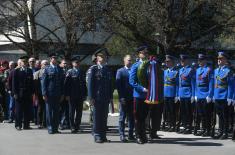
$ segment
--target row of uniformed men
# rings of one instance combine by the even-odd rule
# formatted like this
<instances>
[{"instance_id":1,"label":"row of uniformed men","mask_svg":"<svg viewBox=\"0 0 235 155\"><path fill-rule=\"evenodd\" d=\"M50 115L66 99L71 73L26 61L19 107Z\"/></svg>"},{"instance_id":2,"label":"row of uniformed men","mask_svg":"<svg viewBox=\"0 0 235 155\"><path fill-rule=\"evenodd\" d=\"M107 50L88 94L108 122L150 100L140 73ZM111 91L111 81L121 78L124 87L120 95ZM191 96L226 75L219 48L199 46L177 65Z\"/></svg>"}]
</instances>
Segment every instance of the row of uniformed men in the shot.
<instances>
[{"instance_id":1,"label":"row of uniformed men","mask_svg":"<svg viewBox=\"0 0 235 155\"><path fill-rule=\"evenodd\" d=\"M39 119L38 123L40 129L47 125L49 134L59 133L58 128L59 124L63 125L63 116L60 116L60 110L66 110L63 106L68 104L69 114L69 119L66 123L70 126L73 133L78 131L81 121L83 102L87 95L85 79L85 73L79 69L79 61L76 57L72 59L73 68L69 70L65 70L57 64L57 58L56 54L50 54L50 66L47 61L42 61L41 65L41 69L34 71L32 68L28 67L28 57L26 56L21 57L18 62L18 67L12 70L9 81L11 94L15 100L15 127L17 130L26 129L31 129L30 124L31 115L32 109L32 104L33 100L37 102L38 106L38 115ZM46 122L45 124L44 117L44 110L46 110ZM35 96L33 99L33 94Z\"/></svg>"},{"instance_id":2,"label":"row of uniformed men","mask_svg":"<svg viewBox=\"0 0 235 155\"><path fill-rule=\"evenodd\" d=\"M181 55L180 58L182 68L178 69L174 66L174 62L175 58L171 56L167 55L166 60L167 69L164 70L164 91L166 116L169 116L169 131L173 131L175 130L184 133L192 133L193 117L194 119L194 134L201 136L211 136L217 139L227 139L229 131L229 124L232 131L233 125L234 109L235 101L234 103L235 95L234 91L235 85L235 79L234 77L228 61L229 57L226 53L222 52L218 52L218 67L214 70L207 63L208 57L202 54L198 54L198 68L195 69L189 65L189 57L186 55ZM217 113L219 120L219 130L217 134L215 134L216 115ZM175 103L179 102L180 104L179 111L176 110L176 104ZM183 131L178 130L182 122L184 129ZM178 119L178 125L176 125L176 119L177 117L176 112L179 112ZM200 128L202 122L202 127L201 132L197 132ZM233 134L233 140L235 137Z\"/></svg>"},{"instance_id":3,"label":"row of uniformed men","mask_svg":"<svg viewBox=\"0 0 235 155\"><path fill-rule=\"evenodd\" d=\"M217 139L227 139L229 134L229 130L234 133L232 139L235 140L235 132L233 129L234 105L235 93L235 79L228 62L229 56L222 52L218 52L218 67L214 70L207 63L208 58L203 54L198 54L198 67L195 68L190 65L190 61L188 55L180 55L181 68L175 66L176 58L170 55L166 55L165 61L166 65L164 72L164 84L162 102L164 98L164 106L160 104L154 105L149 105L145 102L147 95L150 91L141 84L138 74L138 70L148 57L148 48L142 45L137 51L139 58L137 62L131 66L129 62L130 60L130 56L124 57L125 66L117 71L117 89L119 94L120 104L120 113L119 128L122 141L126 142L124 131L124 123L127 114L128 116L129 134L128 138L132 136L134 125L133 121L135 121L137 143L142 144L148 141L146 134L146 121L149 114L151 123L149 139L161 138L157 134L157 132L160 128L161 116L163 111L163 123L162 127L165 128L165 123L167 123L167 131L176 131L180 133L189 134L193 131L195 136L211 136ZM217 133L215 135L216 115L217 113L219 120L219 128ZM161 79L162 74L156 77L156 81ZM147 72L146 73L146 78L150 78ZM131 95L134 88L133 96ZM134 115L131 114L134 110ZM134 106L132 103L134 99Z\"/></svg>"},{"instance_id":4,"label":"row of uniformed men","mask_svg":"<svg viewBox=\"0 0 235 155\"><path fill-rule=\"evenodd\" d=\"M195 74L193 69L189 66L186 54L181 56L181 65L183 66L179 71L174 70L173 57L169 56L166 57L166 62L169 69L164 71L164 96L167 109L173 119L172 114L175 110L170 110L176 101L180 101L180 120L183 124L184 128L184 132L190 133L192 129L192 106L190 102L197 101L197 107L198 114L203 112L207 101L209 104L214 97L216 107L220 120L220 131L217 137L227 138L227 126L225 114L225 108L232 103L233 89L231 79L231 73L228 67L226 67L227 59L225 53L219 53L218 62L221 67L215 70L214 79L211 69L201 64L204 56L200 54L199 65L205 68L200 67ZM145 88L138 83L137 70L142 61L148 57L147 51L147 47L142 47L137 50L140 59L131 68L130 56L125 57L125 68L118 70L116 79L120 102L120 119L119 127L121 139L124 143L126 141L124 131L125 117L128 113L129 123L129 139L134 140L133 132L134 124L136 128L137 143L142 144L147 141L145 130L145 122L148 112L151 111L152 123L151 121L152 129L150 135L150 139L159 138L155 132L160 129L161 115L162 107L160 104L152 106L147 105L143 103L149 88ZM58 108L60 100L65 95L70 104L71 111L82 110L78 107L84 99L86 95L85 76L79 68L79 61L76 59L73 60L73 69L69 70L66 75L67 82L64 83L64 75L62 69L57 64L57 56L53 53L50 57L50 65L44 69L41 79L42 96L46 104L46 111L48 131L51 134L58 133L58 127L59 123L58 114ZM95 59L96 64L89 69L88 76L88 95L90 102L94 107L93 117L94 121L93 128L93 135L96 143L101 143L107 141L106 135L108 107L109 103L112 102L112 74L106 63L104 54L97 53ZM33 89L30 83L32 79L31 70L26 67L26 57L22 59L21 67L17 68L14 74L13 91L15 98L18 103L16 107L17 118L16 119L16 128L21 130L22 124L22 112L26 112L23 116L27 116L27 106L30 102L28 98L31 94ZM79 127L80 121L74 115L70 117L73 121L75 125L72 129L73 133L77 131ZM24 129L29 128L29 121L24 117ZM175 128L175 123L171 119L171 127ZM132 103L134 97L135 104ZM197 72L200 68L201 73Z\"/></svg>"}]
</instances>

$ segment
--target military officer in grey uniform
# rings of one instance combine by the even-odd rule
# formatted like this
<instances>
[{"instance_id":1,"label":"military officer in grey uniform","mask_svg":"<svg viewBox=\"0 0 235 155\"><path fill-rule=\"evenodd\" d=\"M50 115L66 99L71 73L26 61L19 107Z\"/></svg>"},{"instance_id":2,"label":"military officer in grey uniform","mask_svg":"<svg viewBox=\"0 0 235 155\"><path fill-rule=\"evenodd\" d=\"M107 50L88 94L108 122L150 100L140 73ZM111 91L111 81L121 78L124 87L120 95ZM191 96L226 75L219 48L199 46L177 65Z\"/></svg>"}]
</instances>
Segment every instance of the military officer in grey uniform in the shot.
<instances>
[{"instance_id":1,"label":"military officer in grey uniform","mask_svg":"<svg viewBox=\"0 0 235 155\"><path fill-rule=\"evenodd\" d=\"M79 65L80 57L74 57L71 59L73 68L68 70L66 74L65 81L65 91L66 99L69 103L69 115L71 131L73 133L77 133L80 127L82 115L83 107L83 102L86 98L87 94L87 91L85 79L85 75L84 71L80 69Z\"/></svg>"},{"instance_id":2,"label":"military officer in grey uniform","mask_svg":"<svg viewBox=\"0 0 235 155\"><path fill-rule=\"evenodd\" d=\"M88 79L88 96L92 105L94 105L93 112L93 131L94 141L97 143L101 143L106 142L108 141L106 137L107 121L109 106L109 105L112 101L113 96L112 81L112 75L111 71L106 64L106 55L101 52L103 51L99 51L95 54L96 58L96 65L95 65L91 68L90 73Z\"/></svg>"}]
</instances>

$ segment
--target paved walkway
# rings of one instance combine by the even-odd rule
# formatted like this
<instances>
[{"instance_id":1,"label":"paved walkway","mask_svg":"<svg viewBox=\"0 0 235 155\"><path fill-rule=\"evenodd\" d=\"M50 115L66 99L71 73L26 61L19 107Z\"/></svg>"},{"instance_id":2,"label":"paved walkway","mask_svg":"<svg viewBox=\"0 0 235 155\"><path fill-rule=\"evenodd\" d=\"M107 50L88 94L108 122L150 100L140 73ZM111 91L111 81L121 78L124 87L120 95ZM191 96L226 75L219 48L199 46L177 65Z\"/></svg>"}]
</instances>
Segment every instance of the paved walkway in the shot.
<instances>
[{"instance_id":1,"label":"paved walkway","mask_svg":"<svg viewBox=\"0 0 235 155\"><path fill-rule=\"evenodd\" d=\"M84 111L83 123L82 127L84 132L76 134L71 134L69 130L62 131L62 134L51 135L47 134L47 130L39 130L34 127L36 129L25 131L16 131L13 124L0 124L0 155L69 155L106 155L104 154L113 155L195 155L235 155L235 143L230 140L213 140L209 138L196 137L192 135L183 135L172 133L159 132L163 139L157 140L151 144L140 145L133 143L120 143L116 125L119 117L109 117L109 125L111 126L111 130L108 134L108 138L112 141L109 143L99 144L95 144L92 137L90 133L90 126L87 124L88 120L88 113Z\"/></svg>"}]
</instances>

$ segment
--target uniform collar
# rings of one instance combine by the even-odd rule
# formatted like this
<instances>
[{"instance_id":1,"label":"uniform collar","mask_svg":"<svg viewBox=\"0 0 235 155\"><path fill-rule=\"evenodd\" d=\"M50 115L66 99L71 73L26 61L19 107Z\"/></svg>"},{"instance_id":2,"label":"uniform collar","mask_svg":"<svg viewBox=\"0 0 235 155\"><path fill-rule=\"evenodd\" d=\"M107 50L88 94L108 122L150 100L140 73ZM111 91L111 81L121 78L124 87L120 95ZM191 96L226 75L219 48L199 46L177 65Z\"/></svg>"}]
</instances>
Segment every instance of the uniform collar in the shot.
<instances>
[{"instance_id":1,"label":"uniform collar","mask_svg":"<svg viewBox=\"0 0 235 155\"><path fill-rule=\"evenodd\" d=\"M50 66L53 68L57 67L55 66L57 65L55 65L51 63L50 62Z\"/></svg>"},{"instance_id":2,"label":"uniform collar","mask_svg":"<svg viewBox=\"0 0 235 155\"><path fill-rule=\"evenodd\" d=\"M125 69L130 70L132 68L128 68L127 66L124 66Z\"/></svg>"},{"instance_id":3,"label":"uniform collar","mask_svg":"<svg viewBox=\"0 0 235 155\"><path fill-rule=\"evenodd\" d=\"M77 71L79 70L79 68L73 67L74 70Z\"/></svg>"}]
</instances>

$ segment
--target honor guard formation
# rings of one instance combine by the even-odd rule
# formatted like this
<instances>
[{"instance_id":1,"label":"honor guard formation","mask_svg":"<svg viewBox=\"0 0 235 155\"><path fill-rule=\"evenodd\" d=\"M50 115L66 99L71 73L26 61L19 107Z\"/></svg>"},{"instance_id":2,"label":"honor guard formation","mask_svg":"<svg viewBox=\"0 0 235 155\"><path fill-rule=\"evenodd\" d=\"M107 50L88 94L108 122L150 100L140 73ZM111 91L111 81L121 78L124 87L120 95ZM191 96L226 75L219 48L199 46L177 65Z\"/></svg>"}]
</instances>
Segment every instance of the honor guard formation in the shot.
<instances>
[{"instance_id":1,"label":"honor guard formation","mask_svg":"<svg viewBox=\"0 0 235 155\"><path fill-rule=\"evenodd\" d=\"M197 63L191 63L192 58L185 54L181 54L179 58L170 55L166 55L163 64L156 55L150 55L147 46L142 46L136 49L137 58L135 62L131 55L127 55L123 58L124 66L117 70L115 80L114 71L108 66L108 55L106 50L98 50L92 57L93 65L86 71L79 66L81 60L79 56L72 57L70 61L63 59L59 61L57 53L50 53L49 60L37 60L33 57L23 56L16 63L12 61L1 61L0 74L0 121L6 121L9 123L14 123L16 130L30 130L33 122L39 129L43 129L47 128L49 134L59 134L61 130L68 129L73 133L78 133L82 131L81 123L83 110L83 105L84 101L89 101L90 117L92 133L95 143L100 143L109 142L106 134L108 130L107 122L110 104L113 110L113 95L115 88L118 92L119 110L119 122L117 122L121 142L134 142L141 144L151 142L155 139L159 139L163 138L158 135L158 131L172 132L176 132L180 134L193 134L197 136L210 137L216 139L226 139L231 138L235 141L234 115L235 97L235 75L230 60L230 56L222 51L218 52L217 63L213 63L206 54L198 54ZM127 134L125 128L128 127Z\"/></svg>"}]
</instances>

